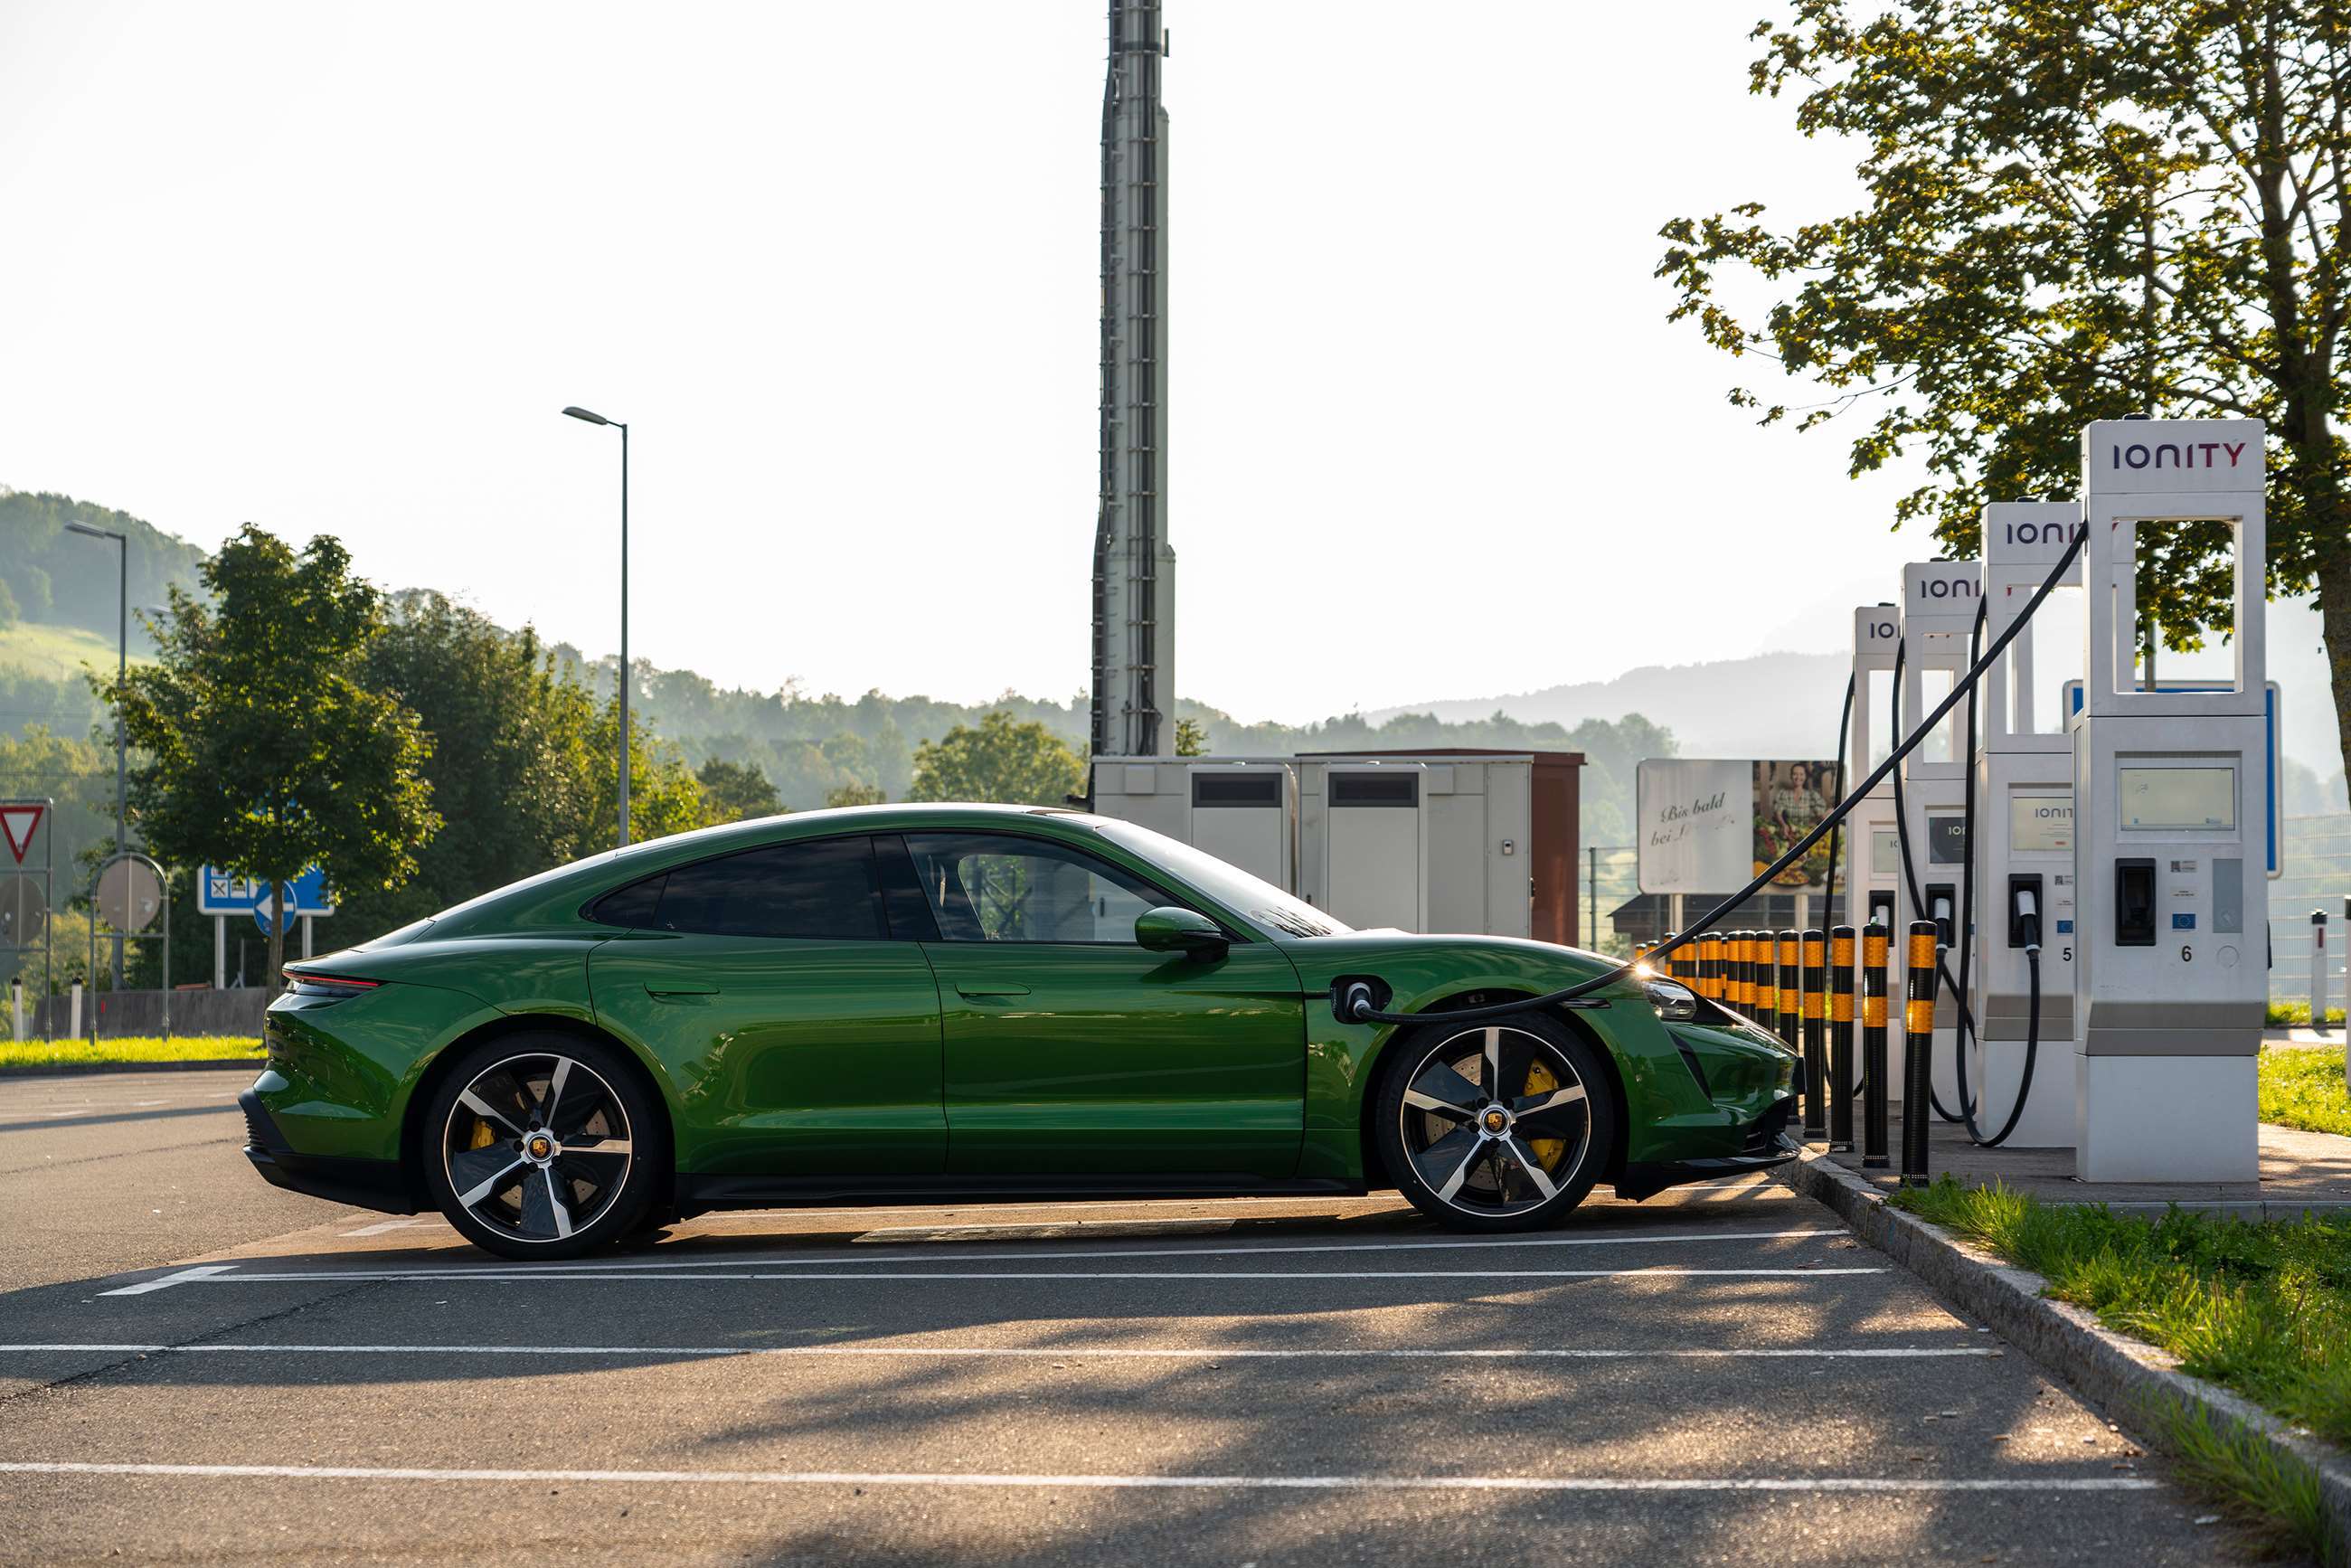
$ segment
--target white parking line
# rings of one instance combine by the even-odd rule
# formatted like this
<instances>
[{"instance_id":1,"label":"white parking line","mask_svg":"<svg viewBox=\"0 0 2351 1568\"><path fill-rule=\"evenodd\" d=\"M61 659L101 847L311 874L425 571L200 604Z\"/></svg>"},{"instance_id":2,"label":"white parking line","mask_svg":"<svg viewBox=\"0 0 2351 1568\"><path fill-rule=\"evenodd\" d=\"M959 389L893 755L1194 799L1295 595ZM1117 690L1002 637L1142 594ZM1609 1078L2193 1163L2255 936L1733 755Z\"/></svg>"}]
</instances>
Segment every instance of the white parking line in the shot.
<instances>
[{"instance_id":1,"label":"white parking line","mask_svg":"<svg viewBox=\"0 0 2351 1568\"><path fill-rule=\"evenodd\" d=\"M1103 1360L1504 1360L1780 1359L1892 1360L2002 1357L2000 1347L1949 1346L1734 1348L1331 1348L1082 1347L891 1345L697 1346L247 1343L0 1343L0 1354L252 1354L669 1357L901 1358Z\"/></svg>"},{"instance_id":2,"label":"white parking line","mask_svg":"<svg viewBox=\"0 0 2351 1568\"><path fill-rule=\"evenodd\" d=\"M1042 1474L745 1470L443 1469L343 1466L0 1461L0 1473L226 1479L267 1479L516 1483L727 1484L774 1487L844 1486L911 1486L923 1488L1450 1491L1712 1493L1768 1492L1950 1493L2142 1491L2158 1490L2163 1482L2139 1476L1958 1478L1895 1477L1721 1478L1341 1475L1299 1476Z\"/></svg>"},{"instance_id":3,"label":"white parking line","mask_svg":"<svg viewBox=\"0 0 2351 1568\"><path fill-rule=\"evenodd\" d=\"M1132 1248L1117 1245L1115 1237L1081 1249L925 1253L924 1263L942 1263L1154 1258L1208 1258L1235 1256L1468 1249L1493 1251L1529 1248L1582 1247L1839 1238L1849 1234L1840 1228L1645 1234L1636 1236L1548 1237L1472 1239L1385 1240L1362 1243L1160 1248ZM664 1271L796 1267L800 1265L854 1266L906 1265L907 1258L893 1251L876 1256L862 1246L864 1256L816 1249L806 1255L772 1253L751 1259L696 1259L678 1257L583 1262L551 1261L525 1265L530 1271L601 1275L638 1270Z\"/></svg>"},{"instance_id":4,"label":"white parking line","mask_svg":"<svg viewBox=\"0 0 2351 1568\"><path fill-rule=\"evenodd\" d=\"M907 1271L722 1273L712 1271L601 1271L525 1267L449 1270L313 1270L240 1273L193 1270L102 1295L138 1294L183 1283L224 1285L316 1281L429 1281L442 1282L570 1282L582 1281L715 1282L1057 1281L1274 1281L1667 1278L1813 1278L1881 1274L1884 1268L1741 1268L1699 1269L1657 1266L1635 1269L1556 1270L1530 1269L1322 1271L1203 1270Z\"/></svg>"},{"instance_id":5,"label":"white parking line","mask_svg":"<svg viewBox=\"0 0 2351 1568\"><path fill-rule=\"evenodd\" d=\"M229 1265L209 1265L191 1268L133 1285L99 1292L101 1296L112 1297L140 1295L171 1288L176 1285L209 1279L228 1272Z\"/></svg>"},{"instance_id":6,"label":"white parking line","mask_svg":"<svg viewBox=\"0 0 2351 1568\"><path fill-rule=\"evenodd\" d=\"M399 1229L434 1225L439 1221L437 1216L433 1218L397 1218L370 1225L340 1234L346 1238L359 1238L371 1237Z\"/></svg>"}]
</instances>

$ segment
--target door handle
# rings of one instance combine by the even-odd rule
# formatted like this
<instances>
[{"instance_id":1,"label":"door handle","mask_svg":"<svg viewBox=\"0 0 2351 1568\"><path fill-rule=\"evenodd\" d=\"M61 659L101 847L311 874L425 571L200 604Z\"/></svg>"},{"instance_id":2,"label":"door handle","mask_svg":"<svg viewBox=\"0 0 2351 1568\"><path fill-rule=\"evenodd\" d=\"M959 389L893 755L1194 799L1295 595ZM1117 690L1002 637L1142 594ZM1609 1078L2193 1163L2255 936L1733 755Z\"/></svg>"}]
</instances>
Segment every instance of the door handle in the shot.
<instances>
[{"instance_id":1,"label":"door handle","mask_svg":"<svg viewBox=\"0 0 2351 1568\"><path fill-rule=\"evenodd\" d=\"M648 996L656 999L693 997L707 997L718 994L719 988L716 985L704 982L682 981L669 981L658 984L649 981L644 983L643 989Z\"/></svg>"},{"instance_id":2,"label":"door handle","mask_svg":"<svg viewBox=\"0 0 2351 1568\"><path fill-rule=\"evenodd\" d=\"M1016 984L984 984L958 982L956 988L959 995L967 999L998 998L1021 997L1029 994L1029 987Z\"/></svg>"}]
</instances>

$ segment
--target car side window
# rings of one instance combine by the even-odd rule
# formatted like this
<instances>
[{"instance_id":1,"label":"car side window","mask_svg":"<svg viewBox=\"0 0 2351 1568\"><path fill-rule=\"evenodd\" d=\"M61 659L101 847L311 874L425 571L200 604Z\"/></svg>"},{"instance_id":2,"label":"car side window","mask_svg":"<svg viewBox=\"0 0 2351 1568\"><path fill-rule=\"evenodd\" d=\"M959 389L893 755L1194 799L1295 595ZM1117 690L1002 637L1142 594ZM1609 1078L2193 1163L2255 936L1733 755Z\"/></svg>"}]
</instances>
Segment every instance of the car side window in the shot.
<instances>
[{"instance_id":1,"label":"car side window","mask_svg":"<svg viewBox=\"0 0 2351 1568\"><path fill-rule=\"evenodd\" d=\"M906 833L904 839L943 940L953 942L1134 944L1135 919L1145 911L1174 901L1141 880L1076 848L1048 841L987 833Z\"/></svg>"},{"instance_id":2,"label":"car side window","mask_svg":"<svg viewBox=\"0 0 2351 1568\"><path fill-rule=\"evenodd\" d=\"M773 845L672 868L662 880L651 917L640 923L650 929L709 935L841 940L880 940L886 936L870 839L862 836Z\"/></svg>"}]
</instances>

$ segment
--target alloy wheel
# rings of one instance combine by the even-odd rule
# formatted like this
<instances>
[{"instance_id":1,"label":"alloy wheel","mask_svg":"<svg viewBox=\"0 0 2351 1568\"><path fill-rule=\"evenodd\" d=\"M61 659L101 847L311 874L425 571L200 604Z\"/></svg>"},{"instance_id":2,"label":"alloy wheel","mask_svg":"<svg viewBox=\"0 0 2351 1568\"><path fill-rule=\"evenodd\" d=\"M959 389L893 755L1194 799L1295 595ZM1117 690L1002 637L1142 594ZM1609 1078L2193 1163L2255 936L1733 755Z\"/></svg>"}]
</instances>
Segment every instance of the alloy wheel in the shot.
<instances>
[{"instance_id":1,"label":"alloy wheel","mask_svg":"<svg viewBox=\"0 0 2351 1568\"><path fill-rule=\"evenodd\" d=\"M1403 1146L1419 1178L1437 1200L1465 1214L1491 1218L1519 1215L1549 1202L1574 1180L1591 1148L1592 1121L1586 1086L1566 1056L1546 1039L1523 1030L1502 1025L1467 1029L1440 1040L1426 1052L1404 1091L1398 1113Z\"/></svg>"},{"instance_id":2,"label":"alloy wheel","mask_svg":"<svg viewBox=\"0 0 2351 1568\"><path fill-rule=\"evenodd\" d=\"M442 1144L448 1188L473 1219L510 1240L527 1243L563 1242L601 1219L622 1193L633 1161L633 1144L625 1108L604 1078L576 1057L537 1052L501 1060L477 1073L451 1105Z\"/></svg>"}]
</instances>

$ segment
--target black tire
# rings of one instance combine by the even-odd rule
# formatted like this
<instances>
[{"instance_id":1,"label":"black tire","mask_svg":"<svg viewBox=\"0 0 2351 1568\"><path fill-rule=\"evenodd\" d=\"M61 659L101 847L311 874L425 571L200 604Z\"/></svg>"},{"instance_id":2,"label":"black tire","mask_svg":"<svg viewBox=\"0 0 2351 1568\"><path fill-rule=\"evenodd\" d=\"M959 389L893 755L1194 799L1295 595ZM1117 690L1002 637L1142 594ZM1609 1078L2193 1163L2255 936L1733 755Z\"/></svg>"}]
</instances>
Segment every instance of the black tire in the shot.
<instances>
[{"instance_id":1,"label":"black tire","mask_svg":"<svg viewBox=\"0 0 2351 1568\"><path fill-rule=\"evenodd\" d=\"M1568 1026L1531 1012L1497 1024L1447 1025L1439 1014L1390 1043L1374 1111L1374 1133L1389 1175L1415 1206L1449 1229L1487 1234L1541 1229L1560 1223L1579 1204L1611 1161L1619 1134L1614 1100L1598 1052Z\"/></svg>"},{"instance_id":2,"label":"black tire","mask_svg":"<svg viewBox=\"0 0 2351 1568\"><path fill-rule=\"evenodd\" d=\"M549 1032L508 1035L466 1051L444 1080L423 1121L416 1153L430 1197L454 1227L475 1245L502 1257L521 1260L569 1259L622 1240L636 1230L670 1175L666 1121L627 1055L597 1040Z\"/></svg>"}]
</instances>

